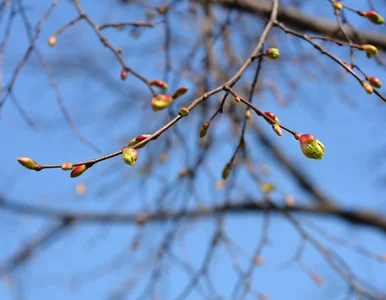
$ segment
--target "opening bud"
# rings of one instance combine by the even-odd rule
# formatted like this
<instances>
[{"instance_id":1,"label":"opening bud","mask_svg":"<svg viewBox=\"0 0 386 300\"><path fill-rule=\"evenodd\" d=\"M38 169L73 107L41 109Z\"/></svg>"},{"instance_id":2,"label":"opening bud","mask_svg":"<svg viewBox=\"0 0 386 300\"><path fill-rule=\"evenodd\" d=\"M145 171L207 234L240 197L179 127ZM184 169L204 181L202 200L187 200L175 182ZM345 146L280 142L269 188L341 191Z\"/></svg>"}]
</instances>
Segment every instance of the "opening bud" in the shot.
<instances>
[{"instance_id":1,"label":"opening bud","mask_svg":"<svg viewBox=\"0 0 386 300\"><path fill-rule=\"evenodd\" d=\"M180 87L173 93L172 98L175 99L182 96L183 95L188 91L188 87L187 86L184 86Z\"/></svg>"},{"instance_id":2,"label":"opening bud","mask_svg":"<svg viewBox=\"0 0 386 300\"><path fill-rule=\"evenodd\" d=\"M72 178L75 178L81 175L87 170L87 166L84 164L76 166L72 169L72 170L70 174L71 179Z\"/></svg>"},{"instance_id":3,"label":"opening bud","mask_svg":"<svg viewBox=\"0 0 386 300\"><path fill-rule=\"evenodd\" d=\"M373 85L372 87L369 83L365 82L362 82L362 85L365 90L368 94L372 94L374 90L373 89Z\"/></svg>"},{"instance_id":4,"label":"opening bud","mask_svg":"<svg viewBox=\"0 0 386 300\"><path fill-rule=\"evenodd\" d=\"M315 139L311 134L301 134L299 138L300 146L302 151L305 156L311 159L322 159L324 155L325 146L320 141Z\"/></svg>"},{"instance_id":5,"label":"opening bud","mask_svg":"<svg viewBox=\"0 0 386 300\"><path fill-rule=\"evenodd\" d=\"M52 47L56 44L57 40L56 36L51 36L48 40L49 47L50 46Z\"/></svg>"},{"instance_id":6,"label":"opening bud","mask_svg":"<svg viewBox=\"0 0 386 300\"><path fill-rule=\"evenodd\" d=\"M164 81L160 80L152 80L148 83L152 86L155 86L159 88L164 89L164 90L168 88L168 86Z\"/></svg>"},{"instance_id":7,"label":"opening bud","mask_svg":"<svg viewBox=\"0 0 386 300\"><path fill-rule=\"evenodd\" d=\"M135 138L134 138L130 141L128 145L129 147L133 147L135 145L151 136L150 134L142 134L144 135L140 135ZM144 147L148 142L147 142L142 145L136 148L139 149L140 149ZM123 152L126 149L122 149Z\"/></svg>"},{"instance_id":8,"label":"opening bud","mask_svg":"<svg viewBox=\"0 0 386 300\"><path fill-rule=\"evenodd\" d=\"M64 170L72 170L73 168L73 164L69 162L64 162L61 167L63 171Z\"/></svg>"},{"instance_id":9,"label":"opening bud","mask_svg":"<svg viewBox=\"0 0 386 300\"><path fill-rule=\"evenodd\" d=\"M207 133L208 127L209 129L210 124L211 123L207 122L203 124L200 129L200 138L206 137L205 136Z\"/></svg>"},{"instance_id":10,"label":"opening bud","mask_svg":"<svg viewBox=\"0 0 386 300\"><path fill-rule=\"evenodd\" d=\"M30 158L26 157L22 157L17 159L17 161L24 167L31 170L40 171L42 169L35 161Z\"/></svg>"},{"instance_id":11,"label":"opening bud","mask_svg":"<svg viewBox=\"0 0 386 300\"><path fill-rule=\"evenodd\" d=\"M159 111L164 109L168 107L173 101L173 98L169 95L160 94L153 98L151 102L153 110L155 111Z\"/></svg>"},{"instance_id":12,"label":"opening bud","mask_svg":"<svg viewBox=\"0 0 386 300\"><path fill-rule=\"evenodd\" d=\"M123 150L122 157L125 163L131 166L134 166L136 163L138 156L138 154L136 150L132 148L128 148Z\"/></svg>"},{"instance_id":13,"label":"opening bud","mask_svg":"<svg viewBox=\"0 0 386 300\"><path fill-rule=\"evenodd\" d=\"M382 82L379 78L375 77L368 77L367 79L372 86L376 88L381 88L382 84Z\"/></svg>"},{"instance_id":14,"label":"opening bud","mask_svg":"<svg viewBox=\"0 0 386 300\"><path fill-rule=\"evenodd\" d=\"M266 56L272 59L276 59L279 58L280 54L280 53L279 49L275 48L268 48L265 53L265 57Z\"/></svg>"}]
</instances>

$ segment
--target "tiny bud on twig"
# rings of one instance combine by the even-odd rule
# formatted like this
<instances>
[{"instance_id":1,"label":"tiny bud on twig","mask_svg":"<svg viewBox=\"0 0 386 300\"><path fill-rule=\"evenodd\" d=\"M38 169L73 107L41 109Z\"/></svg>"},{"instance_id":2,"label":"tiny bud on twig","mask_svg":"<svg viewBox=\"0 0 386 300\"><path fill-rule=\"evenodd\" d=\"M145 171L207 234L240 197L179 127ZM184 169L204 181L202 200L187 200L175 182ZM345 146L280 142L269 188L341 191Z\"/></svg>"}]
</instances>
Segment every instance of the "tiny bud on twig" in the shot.
<instances>
[{"instance_id":1,"label":"tiny bud on twig","mask_svg":"<svg viewBox=\"0 0 386 300\"><path fill-rule=\"evenodd\" d=\"M272 59L276 59L279 58L280 54L280 53L279 49L275 48L268 48L265 53L265 57L266 56Z\"/></svg>"},{"instance_id":2,"label":"tiny bud on twig","mask_svg":"<svg viewBox=\"0 0 386 300\"><path fill-rule=\"evenodd\" d=\"M76 166L72 169L72 170L70 174L71 179L72 178L75 178L81 175L87 170L87 166L84 164Z\"/></svg>"},{"instance_id":3,"label":"tiny bud on twig","mask_svg":"<svg viewBox=\"0 0 386 300\"><path fill-rule=\"evenodd\" d=\"M49 47L50 46L52 47L56 44L57 40L56 36L51 36L48 40Z\"/></svg>"},{"instance_id":4,"label":"tiny bud on twig","mask_svg":"<svg viewBox=\"0 0 386 300\"><path fill-rule=\"evenodd\" d=\"M279 124L274 124L272 127L274 131L278 136L282 136L283 135L282 130Z\"/></svg>"},{"instance_id":5,"label":"tiny bud on twig","mask_svg":"<svg viewBox=\"0 0 386 300\"><path fill-rule=\"evenodd\" d=\"M188 87L184 86L180 87L173 93L172 98L175 99L182 96L183 95L188 91Z\"/></svg>"},{"instance_id":6,"label":"tiny bud on twig","mask_svg":"<svg viewBox=\"0 0 386 300\"><path fill-rule=\"evenodd\" d=\"M373 76L369 77L366 78L373 87L377 88L381 88L382 84L382 82L379 78L375 77L371 77Z\"/></svg>"},{"instance_id":7,"label":"tiny bud on twig","mask_svg":"<svg viewBox=\"0 0 386 300\"><path fill-rule=\"evenodd\" d=\"M184 117L188 115L189 113L189 109L184 107L182 107L179 112L180 115Z\"/></svg>"},{"instance_id":8,"label":"tiny bud on twig","mask_svg":"<svg viewBox=\"0 0 386 300\"><path fill-rule=\"evenodd\" d=\"M335 9L342 10L343 8L343 4L339 1L335 1L337 2L333 2L332 5Z\"/></svg>"},{"instance_id":9,"label":"tiny bud on twig","mask_svg":"<svg viewBox=\"0 0 386 300\"><path fill-rule=\"evenodd\" d=\"M365 90L368 94L372 94L374 90L373 88L374 87L369 84L370 83L365 82L362 82L362 85Z\"/></svg>"},{"instance_id":10,"label":"tiny bud on twig","mask_svg":"<svg viewBox=\"0 0 386 300\"><path fill-rule=\"evenodd\" d=\"M151 136L150 134L144 134L137 136L138 137L132 139L128 144L129 147L132 147L137 144ZM147 142L142 145L142 146L136 148L139 149L140 149L144 147L148 142ZM123 148L122 151L124 150Z\"/></svg>"},{"instance_id":11,"label":"tiny bud on twig","mask_svg":"<svg viewBox=\"0 0 386 300\"><path fill-rule=\"evenodd\" d=\"M203 124L200 129L200 138L206 137L205 136L210 125L210 124L211 123L207 122Z\"/></svg>"},{"instance_id":12,"label":"tiny bud on twig","mask_svg":"<svg viewBox=\"0 0 386 300\"><path fill-rule=\"evenodd\" d=\"M73 168L73 164L69 162L64 162L61 167L63 171L64 169L65 171L69 170L72 170Z\"/></svg>"},{"instance_id":13,"label":"tiny bud on twig","mask_svg":"<svg viewBox=\"0 0 386 300\"><path fill-rule=\"evenodd\" d=\"M124 68L121 72L120 76L122 81L126 80L128 74L126 70Z\"/></svg>"},{"instance_id":14,"label":"tiny bud on twig","mask_svg":"<svg viewBox=\"0 0 386 300\"><path fill-rule=\"evenodd\" d=\"M167 89L168 87L168 86L164 81L160 80L152 80L148 83L152 86L155 86L162 89Z\"/></svg>"}]
</instances>

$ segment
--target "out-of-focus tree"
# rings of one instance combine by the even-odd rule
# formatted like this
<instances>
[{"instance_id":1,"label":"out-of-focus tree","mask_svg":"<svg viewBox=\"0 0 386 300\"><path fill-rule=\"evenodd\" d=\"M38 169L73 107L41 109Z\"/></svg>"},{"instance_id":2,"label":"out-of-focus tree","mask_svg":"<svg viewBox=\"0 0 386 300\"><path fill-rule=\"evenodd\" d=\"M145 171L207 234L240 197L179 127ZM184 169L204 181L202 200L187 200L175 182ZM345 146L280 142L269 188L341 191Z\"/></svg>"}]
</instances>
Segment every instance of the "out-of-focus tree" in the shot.
<instances>
[{"instance_id":1,"label":"out-of-focus tree","mask_svg":"<svg viewBox=\"0 0 386 300\"><path fill-rule=\"evenodd\" d=\"M0 211L2 237L0 257L1 299L15 296L22 299L107 299L304 299L329 297L335 299L385 299L386 219L382 166L383 162L384 90L386 37L384 19L386 2L382 0L343 1L251 0L185 0L43 1L3 0L0 5L1 34L0 47L0 104L2 144Z\"/></svg>"}]
</instances>

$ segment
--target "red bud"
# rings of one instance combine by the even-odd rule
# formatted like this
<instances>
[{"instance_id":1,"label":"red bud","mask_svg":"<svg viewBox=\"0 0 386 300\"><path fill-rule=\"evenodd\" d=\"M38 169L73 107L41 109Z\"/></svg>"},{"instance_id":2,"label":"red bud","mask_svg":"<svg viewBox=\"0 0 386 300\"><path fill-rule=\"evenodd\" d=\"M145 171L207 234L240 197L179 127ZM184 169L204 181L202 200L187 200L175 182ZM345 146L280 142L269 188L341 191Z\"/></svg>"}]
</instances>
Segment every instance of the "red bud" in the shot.
<instances>
[{"instance_id":1,"label":"red bud","mask_svg":"<svg viewBox=\"0 0 386 300\"><path fill-rule=\"evenodd\" d=\"M126 70L124 68L121 72L120 76L122 81L126 80L128 74Z\"/></svg>"},{"instance_id":2,"label":"red bud","mask_svg":"<svg viewBox=\"0 0 386 300\"><path fill-rule=\"evenodd\" d=\"M72 170L70 174L70 177L73 178L77 177L81 175L87 170L87 166L84 164L76 166L72 169Z\"/></svg>"},{"instance_id":3,"label":"red bud","mask_svg":"<svg viewBox=\"0 0 386 300\"><path fill-rule=\"evenodd\" d=\"M168 86L164 81L160 80L151 80L149 83L150 85L155 86L162 89L167 89L168 87Z\"/></svg>"},{"instance_id":4,"label":"red bud","mask_svg":"<svg viewBox=\"0 0 386 300\"><path fill-rule=\"evenodd\" d=\"M379 78L375 77L368 77L367 79L372 86L376 88L381 88L382 84L381 80Z\"/></svg>"}]
</instances>

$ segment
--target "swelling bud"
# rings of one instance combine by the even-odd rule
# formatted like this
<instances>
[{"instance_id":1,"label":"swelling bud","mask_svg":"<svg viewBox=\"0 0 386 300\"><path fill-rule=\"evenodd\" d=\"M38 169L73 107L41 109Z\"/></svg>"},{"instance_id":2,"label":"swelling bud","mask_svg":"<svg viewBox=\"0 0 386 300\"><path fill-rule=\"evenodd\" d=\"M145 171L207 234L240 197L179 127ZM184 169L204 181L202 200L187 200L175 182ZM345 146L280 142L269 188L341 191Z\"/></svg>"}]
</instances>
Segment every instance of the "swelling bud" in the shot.
<instances>
[{"instance_id":1,"label":"swelling bud","mask_svg":"<svg viewBox=\"0 0 386 300\"><path fill-rule=\"evenodd\" d=\"M136 163L138 156L138 154L136 150L132 148L125 148L122 153L122 157L125 163L131 166L134 166Z\"/></svg>"},{"instance_id":2,"label":"swelling bud","mask_svg":"<svg viewBox=\"0 0 386 300\"><path fill-rule=\"evenodd\" d=\"M299 138L300 146L303 153L307 158L314 159L322 159L324 155L325 146L318 140L314 139L316 138L310 134L301 134Z\"/></svg>"}]
</instances>

